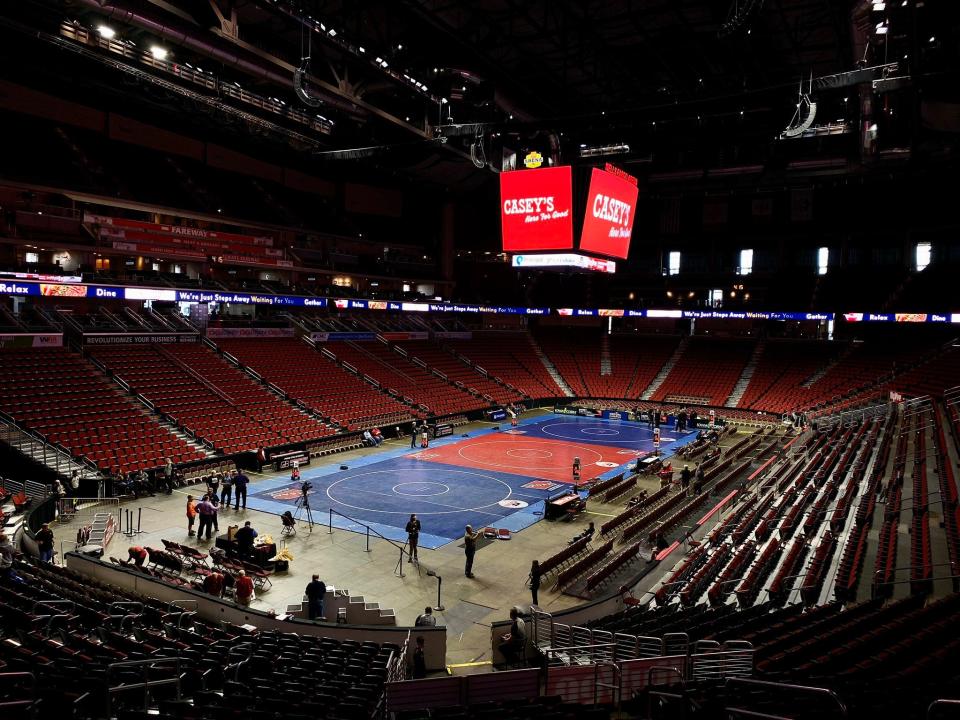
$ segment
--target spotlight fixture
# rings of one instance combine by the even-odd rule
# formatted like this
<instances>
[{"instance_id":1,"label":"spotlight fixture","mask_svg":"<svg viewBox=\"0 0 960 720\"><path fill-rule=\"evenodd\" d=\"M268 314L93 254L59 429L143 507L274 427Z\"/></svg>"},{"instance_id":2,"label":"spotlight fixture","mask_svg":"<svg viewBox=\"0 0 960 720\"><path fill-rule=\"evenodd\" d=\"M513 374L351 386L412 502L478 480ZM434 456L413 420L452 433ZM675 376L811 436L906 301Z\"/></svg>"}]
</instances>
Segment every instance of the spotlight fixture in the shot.
<instances>
[{"instance_id":1,"label":"spotlight fixture","mask_svg":"<svg viewBox=\"0 0 960 720\"><path fill-rule=\"evenodd\" d=\"M166 60L168 55L167 49L157 45L155 45L150 48L150 52L153 58L159 60Z\"/></svg>"},{"instance_id":2,"label":"spotlight fixture","mask_svg":"<svg viewBox=\"0 0 960 720\"><path fill-rule=\"evenodd\" d=\"M102 24L97 27L97 31L102 38L109 40L114 38L116 34L115 30L107 25Z\"/></svg>"}]
</instances>

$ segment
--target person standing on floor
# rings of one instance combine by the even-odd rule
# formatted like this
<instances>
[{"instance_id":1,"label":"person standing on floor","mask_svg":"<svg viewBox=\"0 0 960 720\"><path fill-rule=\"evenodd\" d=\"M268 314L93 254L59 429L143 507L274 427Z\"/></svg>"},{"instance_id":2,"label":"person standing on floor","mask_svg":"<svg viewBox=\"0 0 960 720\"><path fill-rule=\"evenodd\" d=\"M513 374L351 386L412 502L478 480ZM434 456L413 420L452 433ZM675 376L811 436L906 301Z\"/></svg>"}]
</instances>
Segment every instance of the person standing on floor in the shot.
<instances>
[{"instance_id":1,"label":"person standing on floor","mask_svg":"<svg viewBox=\"0 0 960 720\"><path fill-rule=\"evenodd\" d=\"M246 575L245 571L240 570L237 578L235 582L235 599L239 605L249 606L254 598L254 587L252 579Z\"/></svg>"},{"instance_id":2,"label":"person standing on floor","mask_svg":"<svg viewBox=\"0 0 960 720\"><path fill-rule=\"evenodd\" d=\"M416 639L416 645L413 654L413 679L422 679L426 677L426 668L424 648L425 638L419 635Z\"/></svg>"},{"instance_id":3,"label":"person standing on floor","mask_svg":"<svg viewBox=\"0 0 960 720\"><path fill-rule=\"evenodd\" d=\"M251 521L247 520L244 525L236 531L235 536L240 557L244 560L252 560L254 555L254 542L258 535L257 531L252 526Z\"/></svg>"},{"instance_id":4,"label":"person standing on floor","mask_svg":"<svg viewBox=\"0 0 960 720\"><path fill-rule=\"evenodd\" d=\"M313 574L311 582L305 587L305 592L308 602L308 616L310 620L320 619L324 618L324 611L325 595L327 591L325 583L321 580L319 574Z\"/></svg>"},{"instance_id":5,"label":"person standing on floor","mask_svg":"<svg viewBox=\"0 0 960 720\"><path fill-rule=\"evenodd\" d=\"M417 445L418 425L415 419L411 424L411 432L410 449L416 449Z\"/></svg>"},{"instance_id":6,"label":"person standing on floor","mask_svg":"<svg viewBox=\"0 0 960 720\"><path fill-rule=\"evenodd\" d=\"M469 578L474 578L472 571L476 548L477 541L481 535L481 531L474 532L471 525L466 525L464 537L465 563L465 576Z\"/></svg>"},{"instance_id":7,"label":"person standing on floor","mask_svg":"<svg viewBox=\"0 0 960 720\"><path fill-rule=\"evenodd\" d=\"M538 560L533 560L532 563L529 578L529 586L531 591L532 601L532 605L538 605L538 592L541 582L541 574L539 562Z\"/></svg>"},{"instance_id":8,"label":"person standing on floor","mask_svg":"<svg viewBox=\"0 0 960 720\"><path fill-rule=\"evenodd\" d=\"M171 458L167 457L165 463L163 470L163 478L165 490L167 494L172 494L173 488L173 479L174 467Z\"/></svg>"},{"instance_id":9,"label":"person standing on floor","mask_svg":"<svg viewBox=\"0 0 960 720\"><path fill-rule=\"evenodd\" d=\"M195 498L191 495L187 495L186 511L186 515L188 523L188 536L194 536L194 525L197 514Z\"/></svg>"},{"instance_id":10,"label":"person standing on floor","mask_svg":"<svg viewBox=\"0 0 960 720\"><path fill-rule=\"evenodd\" d=\"M224 474L223 481L221 487L220 503L224 508L229 509L232 499L233 484L235 471Z\"/></svg>"},{"instance_id":11,"label":"person standing on floor","mask_svg":"<svg viewBox=\"0 0 960 720\"><path fill-rule=\"evenodd\" d=\"M198 522L197 537L198 542L202 539L210 540L213 523L214 508L209 499L209 495L204 495L200 502L196 504L195 508L199 518Z\"/></svg>"},{"instance_id":12,"label":"person standing on floor","mask_svg":"<svg viewBox=\"0 0 960 720\"><path fill-rule=\"evenodd\" d=\"M209 501L213 511L211 518L212 525L214 533L219 533L218 514L220 507L217 495L216 494L212 494Z\"/></svg>"},{"instance_id":13,"label":"person standing on floor","mask_svg":"<svg viewBox=\"0 0 960 720\"><path fill-rule=\"evenodd\" d=\"M242 508L246 510L247 490L247 486L249 482L249 478L240 470L233 479L235 510L240 509L242 497Z\"/></svg>"},{"instance_id":14,"label":"person standing on floor","mask_svg":"<svg viewBox=\"0 0 960 720\"><path fill-rule=\"evenodd\" d=\"M42 562L52 562L54 553L54 535L48 524L44 523L41 528L37 533L35 537L38 547L39 553L39 557Z\"/></svg>"},{"instance_id":15,"label":"person standing on floor","mask_svg":"<svg viewBox=\"0 0 960 720\"><path fill-rule=\"evenodd\" d=\"M411 514L410 519L406 525L405 529L408 534L409 549L407 562L418 562L418 541L421 524L415 514Z\"/></svg>"},{"instance_id":16,"label":"person standing on floor","mask_svg":"<svg viewBox=\"0 0 960 720\"><path fill-rule=\"evenodd\" d=\"M208 493L211 500L217 497L219 493L220 481L219 473L214 473L207 479Z\"/></svg>"}]
</instances>

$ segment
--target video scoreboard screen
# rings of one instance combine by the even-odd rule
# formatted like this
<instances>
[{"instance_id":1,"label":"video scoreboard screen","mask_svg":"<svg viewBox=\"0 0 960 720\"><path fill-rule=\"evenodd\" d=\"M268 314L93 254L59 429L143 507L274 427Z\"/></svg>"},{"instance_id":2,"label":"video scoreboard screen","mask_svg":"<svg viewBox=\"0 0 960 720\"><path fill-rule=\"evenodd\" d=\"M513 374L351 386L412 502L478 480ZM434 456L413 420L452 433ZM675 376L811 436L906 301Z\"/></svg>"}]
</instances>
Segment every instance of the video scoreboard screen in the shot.
<instances>
[{"instance_id":1,"label":"video scoreboard screen","mask_svg":"<svg viewBox=\"0 0 960 720\"><path fill-rule=\"evenodd\" d=\"M579 250L583 252L593 253L625 259L628 255L639 189L636 184L619 175L594 168L592 171Z\"/></svg>"},{"instance_id":2,"label":"video scoreboard screen","mask_svg":"<svg viewBox=\"0 0 960 720\"><path fill-rule=\"evenodd\" d=\"M514 258L514 267L543 268L551 266L608 272L614 272L615 263L589 256L596 255L624 259L628 257L639 192L636 179L609 165L606 170L595 168L591 173L578 249L574 244L572 169L568 166L503 172L500 176L501 225L504 253L526 253ZM538 256L529 253L576 249L586 254L555 253ZM552 258L565 261L551 264ZM576 255L576 263L569 260Z\"/></svg>"},{"instance_id":3,"label":"video scoreboard screen","mask_svg":"<svg viewBox=\"0 0 960 720\"><path fill-rule=\"evenodd\" d=\"M569 165L539 169L505 172L500 175L500 192L503 248L504 252L526 252L544 250L573 249L572 173Z\"/></svg>"}]
</instances>

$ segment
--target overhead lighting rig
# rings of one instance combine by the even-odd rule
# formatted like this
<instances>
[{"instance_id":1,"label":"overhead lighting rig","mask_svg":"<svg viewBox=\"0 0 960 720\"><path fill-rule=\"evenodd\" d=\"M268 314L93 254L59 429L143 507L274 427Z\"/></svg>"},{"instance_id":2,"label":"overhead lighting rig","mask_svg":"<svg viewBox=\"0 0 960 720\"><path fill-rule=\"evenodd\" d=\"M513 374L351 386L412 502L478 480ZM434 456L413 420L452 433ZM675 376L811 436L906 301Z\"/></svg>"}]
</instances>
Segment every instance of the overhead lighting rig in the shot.
<instances>
[{"instance_id":1,"label":"overhead lighting rig","mask_svg":"<svg viewBox=\"0 0 960 720\"><path fill-rule=\"evenodd\" d=\"M764 0L733 0L727 19L720 28L718 32L718 37L725 37L739 32L745 29L749 33L750 29L749 24L753 15L759 11L763 4Z\"/></svg>"}]
</instances>

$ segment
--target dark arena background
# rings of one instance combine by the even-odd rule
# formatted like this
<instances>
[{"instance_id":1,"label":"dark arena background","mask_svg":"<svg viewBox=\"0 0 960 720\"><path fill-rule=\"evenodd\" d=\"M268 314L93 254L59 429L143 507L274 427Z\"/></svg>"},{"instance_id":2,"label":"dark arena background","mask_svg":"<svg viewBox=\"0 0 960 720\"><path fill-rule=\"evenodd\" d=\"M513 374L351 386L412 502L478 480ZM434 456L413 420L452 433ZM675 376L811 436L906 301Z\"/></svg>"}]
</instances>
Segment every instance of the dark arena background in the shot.
<instances>
[{"instance_id":1,"label":"dark arena background","mask_svg":"<svg viewBox=\"0 0 960 720\"><path fill-rule=\"evenodd\" d=\"M0 6L0 718L72 720L325 720L904 719L960 718L960 298L960 3L955 0L390 0L8 0Z\"/></svg>"}]
</instances>

